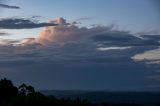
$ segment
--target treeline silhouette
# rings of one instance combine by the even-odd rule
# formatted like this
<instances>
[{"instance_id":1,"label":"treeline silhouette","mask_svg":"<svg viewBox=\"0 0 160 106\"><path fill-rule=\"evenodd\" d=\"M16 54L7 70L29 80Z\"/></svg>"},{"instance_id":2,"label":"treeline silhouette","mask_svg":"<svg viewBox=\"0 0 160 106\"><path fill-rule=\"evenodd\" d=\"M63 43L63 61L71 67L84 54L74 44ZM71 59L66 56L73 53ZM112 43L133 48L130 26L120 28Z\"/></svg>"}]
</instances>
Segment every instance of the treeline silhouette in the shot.
<instances>
[{"instance_id":1,"label":"treeline silhouette","mask_svg":"<svg viewBox=\"0 0 160 106\"><path fill-rule=\"evenodd\" d=\"M10 81L5 78L0 80L0 106L111 106L140 106L136 104L109 104L105 103L99 104L94 104L90 102L87 100L82 100L78 98L73 100L74 99L66 98L58 99L53 96L46 96L39 92L35 91L34 87L33 87L30 85L23 84L18 87L14 86L12 82Z\"/></svg>"}]
</instances>

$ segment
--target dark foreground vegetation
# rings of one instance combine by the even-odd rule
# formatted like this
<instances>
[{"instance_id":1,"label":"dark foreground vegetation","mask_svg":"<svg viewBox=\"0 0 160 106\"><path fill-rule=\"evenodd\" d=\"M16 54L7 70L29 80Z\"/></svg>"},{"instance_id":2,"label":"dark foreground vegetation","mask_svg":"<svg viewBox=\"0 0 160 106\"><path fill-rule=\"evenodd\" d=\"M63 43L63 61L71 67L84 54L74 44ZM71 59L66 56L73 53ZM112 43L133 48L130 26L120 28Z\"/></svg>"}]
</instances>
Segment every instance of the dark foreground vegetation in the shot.
<instances>
[{"instance_id":1,"label":"dark foreground vegetation","mask_svg":"<svg viewBox=\"0 0 160 106\"><path fill-rule=\"evenodd\" d=\"M94 104L90 102L87 100L82 100L78 98L76 99L72 99L66 98L58 99L53 96L46 96L39 92L35 91L34 87L33 87L29 85L23 84L18 87L15 87L10 80L5 79L1 79L0 82L0 106L142 106L144 105L140 105L132 103L128 103L114 104L102 103L98 104Z\"/></svg>"}]
</instances>

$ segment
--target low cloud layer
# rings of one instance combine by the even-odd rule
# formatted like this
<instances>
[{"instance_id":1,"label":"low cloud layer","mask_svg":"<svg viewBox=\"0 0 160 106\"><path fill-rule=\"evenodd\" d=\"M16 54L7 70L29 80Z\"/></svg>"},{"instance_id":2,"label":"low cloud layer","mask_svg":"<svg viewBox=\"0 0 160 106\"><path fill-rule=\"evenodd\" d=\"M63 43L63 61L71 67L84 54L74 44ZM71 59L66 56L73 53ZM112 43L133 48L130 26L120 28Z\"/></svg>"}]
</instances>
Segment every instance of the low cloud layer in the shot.
<instances>
[{"instance_id":1,"label":"low cloud layer","mask_svg":"<svg viewBox=\"0 0 160 106\"><path fill-rule=\"evenodd\" d=\"M13 9L20 9L20 7L16 6L12 6L4 4L0 4L0 8L4 8Z\"/></svg>"}]
</instances>

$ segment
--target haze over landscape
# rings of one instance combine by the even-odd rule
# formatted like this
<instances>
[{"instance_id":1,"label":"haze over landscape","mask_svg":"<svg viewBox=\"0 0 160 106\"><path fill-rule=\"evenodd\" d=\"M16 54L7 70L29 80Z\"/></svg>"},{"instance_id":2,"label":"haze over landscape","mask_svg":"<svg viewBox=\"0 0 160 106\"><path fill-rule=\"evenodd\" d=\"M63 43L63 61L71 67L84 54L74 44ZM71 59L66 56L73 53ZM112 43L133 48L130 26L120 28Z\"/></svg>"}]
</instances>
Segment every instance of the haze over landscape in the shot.
<instances>
[{"instance_id":1,"label":"haze over landscape","mask_svg":"<svg viewBox=\"0 0 160 106\"><path fill-rule=\"evenodd\" d=\"M159 0L0 0L0 78L7 78L13 81L14 85L19 85L22 83L32 84L36 89L43 90L76 90L107 91L160 91L160 19L160 10L159 6L160 4Z\"/></svg>"}]
</instances>

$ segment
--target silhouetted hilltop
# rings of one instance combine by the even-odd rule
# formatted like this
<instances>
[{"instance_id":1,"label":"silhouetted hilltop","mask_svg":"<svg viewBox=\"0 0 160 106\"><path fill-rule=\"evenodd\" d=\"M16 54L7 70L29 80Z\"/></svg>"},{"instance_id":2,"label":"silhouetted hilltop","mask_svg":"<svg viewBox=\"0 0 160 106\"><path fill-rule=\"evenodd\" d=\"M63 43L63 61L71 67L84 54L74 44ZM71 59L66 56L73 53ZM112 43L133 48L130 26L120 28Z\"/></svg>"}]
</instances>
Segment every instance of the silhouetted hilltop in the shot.
<instances>
[{"instance_id":1,"label":"silhouetted hilltop","mask_svg":"<svg viewBox=\"0 0 160 106\"><path fill-rule=\"evenodd\" d=\"M22 84L18 87L14 86L10 80L7 80L6 78L0 80L0 106L160 106L160 93L139 93L131 92L133 93L115 92L100 92L80 91L71 91L73 90L67 91L41 91L42 93L35 91L34 87L33 87L30 85Z\"/></svg>"},{"instance_id":2,"label":"silhouetted hilltop","mask_svg":"<svg viewBox=\"0 0 160 106\"><path fill-rule=\"evenodd\" d=\"M92 106L93 104L86 100L82 100L78 99L72 100L68 98L66 98L58 99L53 96L46 96L41 93L34 90L34 89L35 88L30 85L23 84L18 87L15 87L10 80L8 80L5 78L0 80L0 106Z\"/></svg>"}]
</instances>

